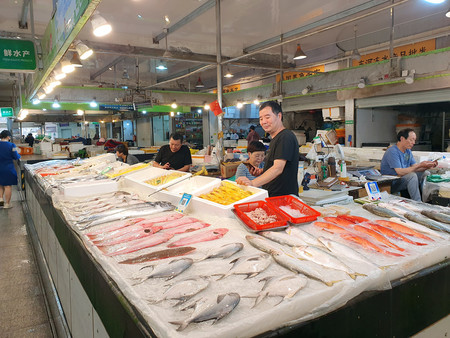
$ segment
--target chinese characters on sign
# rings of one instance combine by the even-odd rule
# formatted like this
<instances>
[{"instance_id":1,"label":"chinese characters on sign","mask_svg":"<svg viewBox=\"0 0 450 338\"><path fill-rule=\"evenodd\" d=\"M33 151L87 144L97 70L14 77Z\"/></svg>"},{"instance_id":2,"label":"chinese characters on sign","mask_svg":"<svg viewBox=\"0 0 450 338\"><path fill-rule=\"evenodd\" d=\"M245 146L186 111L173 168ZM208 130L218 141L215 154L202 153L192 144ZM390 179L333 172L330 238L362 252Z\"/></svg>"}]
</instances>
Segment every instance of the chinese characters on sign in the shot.
<instances>
[{"instance_id":1,"label":"chinese characters on sign","mask_svg":"<svg viewBox=\"0 0 450 338\"><path fill-rule=\"evenodd\" d=\"M34 45L32 41L21 40L5 39L0 39L0 69L12 70L21 71L31 71L35 70L36 66L35 49Z\"/></svg>"},{"instance_id":2,"label":"chinese characters on sign","mask_svg":"<svg viewBox=\"0 0 450 338\"><path fill-rule=\"evenodd\" d=\"M431 39L413 44L406 45L394 48L393 53L393 57L401 57L419 54L434 50L436 49L435 44L435 39ZM360 60L353 60L352 65L355 66L369 64L389 59L389 50L386 50L378 52L372 53L362 56Z\"/></svg>"},{"instance_id":3,"label":"chinese characters on sign","mask_svg":"<svg viewBox=\"0 0 450 338\"><path fill-rule=\"evenodd\" d=\"M288 72L284 72L283 75L283 81L296 79L305 77L317 74L323 72L324 72L324 65L320 65L310 68L306 68L298 71L292 72L294 71ZM280 75L276 75L276 81L279 82L280 80Z\"/></svg>"},{"instance_id":4,"label":"chinese characters on sign","mask_svg":"<svg viewBox=\"0 0 450 338\"><path fill-rule=\"evenodd\" d=\"M236 84L234 85L224 86L223 89L223 93L229 93L239 91L241 88L240 84ZM217 90L212 91L215 93L217 93Z\"/></svg>"}]
</instances>

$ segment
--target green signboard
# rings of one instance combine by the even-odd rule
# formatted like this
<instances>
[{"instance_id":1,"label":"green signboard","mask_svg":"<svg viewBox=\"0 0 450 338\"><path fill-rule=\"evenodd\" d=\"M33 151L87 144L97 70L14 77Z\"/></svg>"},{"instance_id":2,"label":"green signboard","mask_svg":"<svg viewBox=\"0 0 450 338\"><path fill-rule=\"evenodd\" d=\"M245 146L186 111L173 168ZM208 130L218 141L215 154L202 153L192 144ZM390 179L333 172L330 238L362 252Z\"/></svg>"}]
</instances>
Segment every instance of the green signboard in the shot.
<instances>
[{"instance_id":1,"label":"green signboard","mask_svg":"<svg viewBox=\"0 0 450 338\"><path fill-rule=\"evenodd\" d=\"M13 115L13 108L9 107L4 107L6 108L0 108L1 116L2 117L13 117L14 113Z\"/></svg>"},{"instance_id":2,"label":"green signboard","mask_svg":"<svg viewBox=\"0 0 450 338\"><path fill-rule=\"evenodd\" d=\"M34 71L36 67L35 47L33 42L24 40L4 39L0 39L0 69L12 70L17 71Z\"/></svg>"}]
</instances>

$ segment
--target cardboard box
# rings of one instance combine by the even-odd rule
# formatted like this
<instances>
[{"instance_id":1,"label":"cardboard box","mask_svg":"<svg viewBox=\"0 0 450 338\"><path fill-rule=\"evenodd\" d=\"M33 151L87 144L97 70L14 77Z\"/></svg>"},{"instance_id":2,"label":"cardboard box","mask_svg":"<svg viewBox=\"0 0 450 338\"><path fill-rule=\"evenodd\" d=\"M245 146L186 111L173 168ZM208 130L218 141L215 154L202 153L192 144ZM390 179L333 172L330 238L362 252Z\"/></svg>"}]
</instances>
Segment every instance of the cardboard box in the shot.
<instances>
[{"instance_id":1,"label":"cardboard box","mask_svg":"<svg viewBox=\"0 0 450 338\"><path fill-rule=\"evenodd\" d=\"M221 171L221 175L223 178L227 178L231 177L236 174L237 167L243 162L240 161L238 162L222 162L220 166Z\"/></svg>"}]
</instances>

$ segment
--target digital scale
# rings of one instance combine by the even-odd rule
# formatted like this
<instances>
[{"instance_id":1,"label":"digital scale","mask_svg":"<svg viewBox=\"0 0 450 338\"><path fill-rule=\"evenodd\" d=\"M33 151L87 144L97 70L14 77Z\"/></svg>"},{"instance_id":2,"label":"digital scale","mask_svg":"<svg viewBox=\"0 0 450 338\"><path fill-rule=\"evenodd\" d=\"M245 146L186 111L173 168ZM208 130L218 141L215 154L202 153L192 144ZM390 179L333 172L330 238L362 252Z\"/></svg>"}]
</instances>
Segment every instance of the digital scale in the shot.
<instances>
[{"instance_id":1,"label":"digital scale","mask_svg":"<svg viewBox=\"0 0 450 338\"><path fill-rule=\"evenodd\" d=\"M375 182L368 182L365 184L365 188L367 192L369 199L373 201L377 200L381 200L381 194L377 183Z\"/></svg>"}]
</instances>

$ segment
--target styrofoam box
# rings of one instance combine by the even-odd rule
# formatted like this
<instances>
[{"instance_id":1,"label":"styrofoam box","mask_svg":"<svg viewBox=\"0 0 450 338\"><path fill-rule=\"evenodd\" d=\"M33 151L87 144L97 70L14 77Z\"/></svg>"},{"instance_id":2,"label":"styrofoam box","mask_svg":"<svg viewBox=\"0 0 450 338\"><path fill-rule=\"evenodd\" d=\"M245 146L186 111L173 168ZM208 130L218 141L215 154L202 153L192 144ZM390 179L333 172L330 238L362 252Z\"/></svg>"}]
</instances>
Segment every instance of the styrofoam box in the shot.
<instances>
[{"instance_id":1,"label":"styrofoam box","mask_svg":"<svg viewBox=\"0 0 450 338\"><path fill-rule=\"evenodd\" d=\"M176 184L175 182L180 182L193 175L190 173L182 172L175 170L167 170L159 168L151 167L147 168L131 174L126 177L129 180L146 186L151 188L152 190L163 189L169 185ZM173 180L169 181L168 183L156 186L145 183L143 182L145 181L162 176L168 175L173 173L177 173L182 174L182 176Z\"/></svg>"},{"instance_id":2,"label":"styrofoam box","mask_svg":"<svg viewBox=\"0 0 450 338\"><path fill-rule=\"evenodd\" d=\"M100 180L102 181L90 182L86 183L82 182L67 184L62 186L62 190L65 197L82 197L92 195L100 194L104 194L118 191L118 185L117 181L109 180Z\"/></svg>"},{"instance_id":3,"label":"styrofoam box","mask_svg":"<svg viewBox=\"0 0 450 338\"><path fill-rule=\"evenodd\" d=\"M79 142L73 142L68 144L70 152L76 152L84 148L85 146L84 147L83 143Z\"/></svg>"},{"instance_id":4,"label":"styrofoam box","mask_svg":"<svg viewBox=\"0 0 450 338\"><path fill-rule=\"evenodd\" d=\"M217 181L220 181L220 179L211 177L201 176L193 176L188 179L182 181L175 185L171 186L166 189L169 193L172 193L180 196L181 197L183 193L186 193L194 195L199 191L205 189L207 187L211 187L211 191L216 185Z\"/></svg>"}]
</instances>

